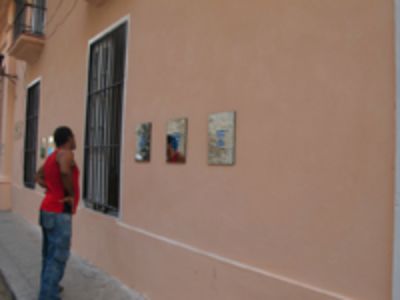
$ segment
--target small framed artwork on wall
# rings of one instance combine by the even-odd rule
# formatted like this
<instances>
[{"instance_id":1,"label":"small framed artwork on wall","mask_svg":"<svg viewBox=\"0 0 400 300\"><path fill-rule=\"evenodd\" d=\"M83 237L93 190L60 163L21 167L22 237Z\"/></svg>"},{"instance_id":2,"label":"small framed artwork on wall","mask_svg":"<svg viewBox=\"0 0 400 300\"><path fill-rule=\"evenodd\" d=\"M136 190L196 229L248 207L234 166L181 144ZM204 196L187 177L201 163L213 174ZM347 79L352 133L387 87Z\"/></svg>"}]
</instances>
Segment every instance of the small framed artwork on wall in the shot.
<instances>
[{"instance_id":1,"label":"small framed artwork on wall","mask_svg":"<svg viewBox=\"0 0 400 300\"><path fill-rule=\"evenodd\" d=\"M187 118L181 118L179 119L170 120L167 125L166 148L166 159L168 163L186 163L186 157L187 129L187 122L188 124Z\"/></svg>"},{"instance_id":2,"label":"small framed artwork on wall","mask_svg":"<svg viewBox=\"0 0 400 300\"><path fill-rule=\"evenodd\" d=\"M209 115L208 130L208 161L209 165L234 165L235 161L235 146L236 116L236 112L222 112Z\"/></svg>"},{"instance_id":3,"label":"small framed artwork on wall","mask_svg":"<svg viewBox=\"0 0 400 300\"><path fill-rule=\"evenodd\" d=\"M135 160L138 162L148 162L150 161L151 149L151 139L152 123L140 123L136 128L136 149Z\"/></svg>"},{"instance_id":4,"label":"small framed artwork on wall","mask_svg":"<svg viewBox=\"0 0 400 300\"><path fill-rule=\"evenodd\" d=\"M40 148L40 157L41 159L45 159L47 154L47 139L46 137L42 137L41 139Z\"/></svg>"},{"instance_id":5,"label":"small framed artwork on wall","mask_svg":"<svg viewBox=\"0 0 400 300\"><path fill-rule=\"evenodd\" d=\"M56 146L55 148L55 144L54 137L53 136L49 136L47 139L47 156L51 155L55 150Z\"/></svg>"}]
</instances>

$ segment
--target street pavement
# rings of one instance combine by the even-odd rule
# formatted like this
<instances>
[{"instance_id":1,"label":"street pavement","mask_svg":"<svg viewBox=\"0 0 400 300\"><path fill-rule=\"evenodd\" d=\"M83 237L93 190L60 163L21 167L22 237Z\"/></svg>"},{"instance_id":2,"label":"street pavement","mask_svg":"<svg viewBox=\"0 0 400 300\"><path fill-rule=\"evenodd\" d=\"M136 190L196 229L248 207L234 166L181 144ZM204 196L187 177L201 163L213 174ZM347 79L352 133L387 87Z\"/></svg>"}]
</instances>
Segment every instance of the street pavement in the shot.
<instances>
[{"instance_id":1,"label":"street pavement","mask_svg":"<svg viewBox=\"0 0 400 300\"><path fill-rule=\"evenodd\" d=\"M34 226L26 221L21 217L11 212L0 212L0 271L4 276L3 281L0 273L0 300L12 300L12 295L8 292L7 286L11 289L17 300L37 300L40 279L39 277L41 265L41 234L38 226ZM116 279L112 277L75 255L71 255L67 265L65 276L62 282L64 289L62 296L62 300L145 300L140 294L128 288Z\"/></svg>"},{"instance_id":2,"label":"street pavement","mask_svg":"<svg viewBox=\"0 0 400 300\"><path fill-rule=\"evenodd\" d=\"M0 300L15 300L15 298L8 285L3 275L0 272Z\"/></svg>"}]
</instances>

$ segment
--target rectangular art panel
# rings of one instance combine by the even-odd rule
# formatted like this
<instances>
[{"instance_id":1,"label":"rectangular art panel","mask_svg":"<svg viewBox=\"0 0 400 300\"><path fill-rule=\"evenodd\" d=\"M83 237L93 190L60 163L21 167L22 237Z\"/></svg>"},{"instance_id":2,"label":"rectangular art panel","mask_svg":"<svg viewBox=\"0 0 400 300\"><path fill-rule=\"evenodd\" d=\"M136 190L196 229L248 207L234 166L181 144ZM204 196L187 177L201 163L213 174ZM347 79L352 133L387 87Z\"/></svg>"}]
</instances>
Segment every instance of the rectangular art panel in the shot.
<instances>
[{"instance_id":1,"label":"rectangular art panel","mask_svg":"<svg viewBox=\"0 0 400 300\"><path fill-rule=\"evenodd\" d=\"M53 136L49 136L47 140L47 156L51 155L55 150L56 148L54 138Z\"/></svg>"},{"instance_id":2,"label":"rectangular art panel","mask_svg":"<svg viewBox=\"0 0 400 300\"><path fill-rule=\"evenodd\" d=\"M186 163L186 153L187 131L187 118L179 118L181 119L170 120L167 125L166 152L167 158L167 162L172 163Z\"/></svg>"},{"instance_id":3,"label":"rectangular art panel","mask_svg":"<svg viewBox=\"0 0 400 300\"><path fill-rule=\"evenodd\" d=\"M211 165L233 165L235 162L235 136L236 114L235 112L223 112L221 113L216 113L209 116L208 143L208 163Z\"/></svg>"},{"instance_id":4,"label":"rectangular art panel","mask_svg":"<svg viewBox=\"0 0 400 300\"><path fill-rule=\"evenodd\" d=\"M152 123L140 123L136 128L136 149L135 160L139 162L149 162L150 160L151 148L151 137Z\"/></svg>"},{"instance_id":5,"label":"rectangular art panel","mask_svg":"<svg viewBox=\"0 0 400 300\"><path fill-rule=\"evenodd\" d=\"M41 139L40 148L40 157L41 159L45 159L47 154L47 139L46 137L42 137Z\"/></svg>"}]
</instances>

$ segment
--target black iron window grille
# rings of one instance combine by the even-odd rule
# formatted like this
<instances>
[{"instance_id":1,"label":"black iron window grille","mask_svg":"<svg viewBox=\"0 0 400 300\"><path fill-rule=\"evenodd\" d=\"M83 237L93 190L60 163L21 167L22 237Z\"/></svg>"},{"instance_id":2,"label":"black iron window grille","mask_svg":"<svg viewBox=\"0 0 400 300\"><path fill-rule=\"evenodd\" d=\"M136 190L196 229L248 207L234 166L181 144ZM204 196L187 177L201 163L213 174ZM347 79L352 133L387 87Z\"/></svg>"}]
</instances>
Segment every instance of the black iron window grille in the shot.
<instances>
[{"instance_id":1,"label":"black iron window grille","mask_svg":"<svg viewBox=\"0 0 400 300\"><path fill-rule=\"evenodd\" d=\"M28 34L38 36L44 36L44 30L46 5L45 0L33 0L29 1L23 0L15 0L15 4L16 10L15 9L14 32L14 39L16 39L22 34Z\"/></svg>"},{"instance_id":2,"label":"black iron window grille","mask_svg":"<svg viewBox=\"0 0 400 300\"><path fill-rule=\"evenodd\" d=\"M126 24L123 24L90 46L90 53L86 123L85 146L84 182L83 194L86 205L96 210L113 215L117 215L119 210L120 180L120 160L122 125L122 109L124 82L124 74L126 43Z\"/></svg>"},{"instance_id":3,"label":"black iron window grille","mask_svg":"<svg viewBox=\"0 0 400 300\"><path fill-rule=\"evenodd\" d=\"M36 84L29 88L27 92L26 114L25 131L24 156L24 185L29 188L34 188L35 186L36 159L37 155L37 144L39 106L40 92L40 83L36 83Z\"/></svg>"}]
</instances>

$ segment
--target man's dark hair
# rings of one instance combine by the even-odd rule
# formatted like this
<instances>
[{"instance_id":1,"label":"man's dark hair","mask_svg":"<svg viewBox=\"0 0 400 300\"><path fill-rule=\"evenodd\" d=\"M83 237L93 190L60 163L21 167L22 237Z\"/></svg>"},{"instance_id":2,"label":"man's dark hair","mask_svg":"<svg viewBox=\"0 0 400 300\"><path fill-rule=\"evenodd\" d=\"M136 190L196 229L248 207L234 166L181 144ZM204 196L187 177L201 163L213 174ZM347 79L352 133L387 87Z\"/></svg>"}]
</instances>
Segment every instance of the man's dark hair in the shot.
<instances>
[{"instance_id":1,"label":"man's dark hair","mask_svg":"<svg viewBox=\"0 0 400 300\"><path fill-rule=\"evenodd\" d=\"M72 131L69 127L63 126L59 126L54 132L54 140L57 148L58 147L62 146L66 143L67 143L70 137L73 137L73 133Z\"/></svg>"}]
</instances>

